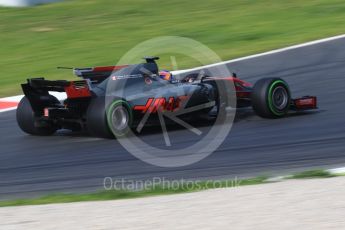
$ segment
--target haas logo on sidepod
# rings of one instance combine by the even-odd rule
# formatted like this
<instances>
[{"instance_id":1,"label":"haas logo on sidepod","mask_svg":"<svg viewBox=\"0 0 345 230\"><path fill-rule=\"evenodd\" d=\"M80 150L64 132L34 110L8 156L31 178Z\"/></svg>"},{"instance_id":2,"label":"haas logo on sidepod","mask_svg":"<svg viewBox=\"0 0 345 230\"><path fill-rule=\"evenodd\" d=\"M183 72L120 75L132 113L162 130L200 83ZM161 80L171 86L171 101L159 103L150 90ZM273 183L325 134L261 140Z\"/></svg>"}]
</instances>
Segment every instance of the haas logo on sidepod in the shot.
<instances>
[{"instance_id":1,"label":"haas logo on sidepod","mask_svg":"<svg viewBox=\"0 0 345 230\"><path fill-rule=\"evenodd\" d=\"M189 97L187 96L181 96L174 98L175 97L170 97L167 101L165 97L155 98L149 98L146 103L145 105L135 105L133 109L137 111L142 111L142 113L146 113L147 112L151 113L155 113L159 110L162 112L167 112L165 111L174 112L176 111L182 107Z\"/></svg>"}]
</instances>

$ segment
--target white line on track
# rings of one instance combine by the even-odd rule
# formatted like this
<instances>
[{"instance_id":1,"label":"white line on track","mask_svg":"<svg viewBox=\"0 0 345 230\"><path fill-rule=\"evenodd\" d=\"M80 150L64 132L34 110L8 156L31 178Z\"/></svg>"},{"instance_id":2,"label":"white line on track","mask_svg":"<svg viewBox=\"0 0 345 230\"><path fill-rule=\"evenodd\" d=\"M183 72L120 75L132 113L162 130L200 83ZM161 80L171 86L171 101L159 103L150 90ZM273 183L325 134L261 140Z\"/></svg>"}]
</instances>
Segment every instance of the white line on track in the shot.
<instances>
[{"instance_id":1,"label":"white line on track","mask_svg":"<svg viewBox=\"0 0 345 230\"><path fill-rule=\"evenodd\" d=\"M345 174L345 167L341 167L339 168L335 168L327 170L329 172L333 174Z\"/></svg>"},{"instance_id":2,"label":"white line on track","mask_svg":"<svg viewBox=\"0 0 345 230\"><path fill-rule=\"evenodd\" d=\"M4 109L0 109L0 113L14 110L16 109L16 107L12 107L10 108Z\"/></svg>"},{"instance_id":3,"label":"white line on track","mask_svg":"<svg viewBox=\"0 0 345 230\"><path fill-rule=\"evenodd\" d=\"M206 68L214 67L219 65L223 65L227 64L241 61L255 58L269 55L283 52L291 50L300 48L314 45L339 39L344 38L345 38L345 33L341 35L335 36L304 43L291 46L274 50L262 53L252 55L239 58L226 61L198 67L184 70L172 71L173 73L178 74L188 72L195 71Z\"/></svg>"}]
</instances>

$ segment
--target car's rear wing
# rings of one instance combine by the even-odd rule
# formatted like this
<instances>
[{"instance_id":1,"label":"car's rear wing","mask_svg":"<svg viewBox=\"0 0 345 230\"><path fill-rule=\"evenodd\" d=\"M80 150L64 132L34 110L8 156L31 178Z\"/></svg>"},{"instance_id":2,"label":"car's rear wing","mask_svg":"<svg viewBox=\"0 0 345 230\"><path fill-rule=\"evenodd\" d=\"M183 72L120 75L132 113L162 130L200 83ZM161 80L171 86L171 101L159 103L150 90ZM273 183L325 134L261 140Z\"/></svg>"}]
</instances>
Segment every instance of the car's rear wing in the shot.
<instances>
[{"instance_id":1,"label":"car's rear wing","mask_svg":"<svg viewBox=\"0 0 345 230\"><path fill-rule=\"evenodd\" d=\"M55 98L49 94L49 91L61 92L65 92L67 96L67 99L72 100L88 99L91 98L92 94L87 80L73 81L58 80L56 81L46 80L43 78L35 78L31 79L27 79L27 83L21 85L25 96L27 97L32 107L35 112L39 111L43 111L43 108L57 104Z\"/></svg>"},{"instance_id":2,"label":"car's rear wing","mask_svg":"<svg viewBox=\"0 0 345 230\"><path fill-rule=\"evenodd\" d=\"M72 81L60 80L53 81L49 80L45 80L44 78L34 78L32 79L28 79L26 84L22 84L22 88L25 95L29 96L34 93L46 95L50 91L62 92L66 92L67 96L68 99L87 97L91 97L91 94L90 87L87 80Z\"/></svg>"}]
</instances>

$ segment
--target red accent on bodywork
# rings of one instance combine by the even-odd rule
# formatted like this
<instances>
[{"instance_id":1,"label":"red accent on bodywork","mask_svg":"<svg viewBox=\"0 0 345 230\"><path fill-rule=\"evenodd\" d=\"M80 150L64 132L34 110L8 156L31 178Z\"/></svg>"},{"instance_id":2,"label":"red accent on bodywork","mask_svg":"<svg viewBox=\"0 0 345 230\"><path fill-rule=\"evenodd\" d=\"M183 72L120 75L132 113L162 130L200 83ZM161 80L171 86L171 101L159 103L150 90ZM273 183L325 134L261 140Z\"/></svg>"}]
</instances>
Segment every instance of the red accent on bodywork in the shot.
<instances>
[{"instance_id":1,"label":"red accent on bodywork","mask_svg":"<svg viewBox=\"0 0 345 230\"><path fill-rule=\"evenodd\" d=\"M153 98L149 98L146 103L145 105L137 105L132 108L137 111L142 111L144 113L149 109L151 104L153 103L151 102L155 99Z\"/></svg>"},{"instance_id":2,"label":"red accent on bodywork","mask_svg":"<svg viewBox=\"0 0 345 230\"><path fill-rule=\"evenodd\" d=\"M252 84L248 82L241 80L240 79L231 77L231 79L228 79L234 82L235 83L237 83L245 87L252 87Z\"/></svg>"},{"instance_id":3,"label":"red accent on bodywork","mask_svg":"<svg viewBox=\"0 0 345 230\"><path fill-rule=\"evenodd\" d=\"M49 117L49 109L48 108L44 108L44 117Z\"/></svg>"},{"instance_id":4,"label":"red accent on bodywork","mask_svg":"<svg viewBox=\"0 0 345 230\"><path fill-rule=\"evenodd\" d=\"M95 67L93 68L93 72L100 72L115 71L126 67L129 65L123 65L121 66L107 66Z\"/></svg>"},{"instance_id":5,"label":"red accent on bodywork","mask_svg":"<svg viewBox=\"0 0 345 230\"><path fill-rule=\"evenodd\" d=\"M156 113L158 109L163 112L168 111L172 112L177 110L182 106L184 101L188 99L188 96L180 96L175 99L174 97L169 97L168 102L165 97L157 98L149 98L146 103L145 105L137 105L133 107L133 110L140 111L143 113L149 112L150 113Z\"/></svg>"},{"instance_id":6,"label":"red accent on bodywork","mask_svg":"<svg viewBox=\"0 0 345 230\"><path fill-rule=\"evenodd\" d=\"M227 80L233 82L236 92L237 99L238 98L250 98L251 94L251 89L247 89L252 87L252 84L248 82L242 80L234 77L226 77L224 78L216 77L214 78L209 78L207 79L217 80L215 81Z\"/></svg>"},{"instance_id":7,"label":"red accent on bodywork","mask_svg":"<svg viewBox=\"0 0 345 230\"><path fill-rule=\"evenodd\" d=\"M187 101L189 97L190 96L180 96L175 100L175 104L173 110L174 111L176 111L179 110L183 105L184 107L184 103L187 102Z\"/></svg>"},{"instance_id":8,"label":"red accent on bodywork","mask_svg":"<svg viewBox=\"0 0 345 230\"><path fill-rule=\"evenodd\" d=\"M241 92L237 91L236 94L237 98L250 98L251 94L251 92L246 91L248 92Z\"/></svg>"},{"instance_id":9,"label":"red accent on bodywork","mask_svg":"<svg viewBox=\"0 0 345 230\"><path fill-rule=\"evenodd\" d=\"M151 106L150 105L149 111L150 113L154 113L157 112L158 108L159 109L163 110L165 103L165 98L157 98L157 100L156 98Z\"/></svg>"},{"instance_id":10,"label":"red accent on bodywork","mask_svg":"<svg viewBox=\"0 0 345 230\"><path fill-rule=\"evenodd\" d=\"M297 109L310 109L317 108L317 98L314 96L307 96L305 97L294 99L294 103Z\"/></svg>"},{"instance_id":11,"label":"red accent on bodywork","mask_svg":"<svg viewBox=\"0 0 345 230\"><path fill-rule=\"evenodd\" d=\"M65 91L66 93L68 98L72 99L74 98L78 98L91 97L91 93L88 86L86 82L83 83L85 84L79 84L83 82L82 81L78 81L78 85L77 83L72 81L69 86L67 86L65 87Z\"/></svg>"},{"instance_id":12,"label":"red accent on bodywork","mask_svg":"<svg viewBox=\"0 0 345 230\"><path fill-rule=\"evenodd\" d=\"M222 78L218 77L213 77L215 78L208 78L206 79L219 80L226 80L233 81L231 82L237 83L246 87L252 87L252 84L250 83L237 78L231 77L226 77Z\"/></svg>"},{"instance_id":13,"label":"red accent on bodywork","mask_svg":"<svg viewBox=\"0 0 345 230\"><path fill-rule=\"evenodd\" d=\"M175 101L174 97L170 97L167 104L165 106L165 110L169 111L173 111L175 107Z\"/></svg>"}]
</instances>

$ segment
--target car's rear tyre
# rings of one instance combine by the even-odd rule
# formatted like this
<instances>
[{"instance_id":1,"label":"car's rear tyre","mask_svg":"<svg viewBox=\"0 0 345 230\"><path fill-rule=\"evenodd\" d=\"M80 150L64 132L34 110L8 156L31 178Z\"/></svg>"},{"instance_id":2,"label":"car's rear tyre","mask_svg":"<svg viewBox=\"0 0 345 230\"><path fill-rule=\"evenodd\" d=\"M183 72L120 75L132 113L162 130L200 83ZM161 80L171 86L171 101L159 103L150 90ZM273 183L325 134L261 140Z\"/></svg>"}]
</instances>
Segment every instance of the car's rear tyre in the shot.
<instances>
[{"instance_id":1,"label":"car's rear tyre","mask_svg":"<svg viewBox=\"0 0 345 230\"><path fill-rule=\"evenodd\" d=\"M87 130L91 136L99 137L104 138L114 138L114 137L109 128L107 122L105 106L105 98L103 97L98 97L92 99L88 108L86 116L86 124Z\"/></svg>"},{"instance_id":2,"label":"car's rear tyre","mask_svg":"<svg viewBox=\"0 0 345 230\"><path fill-rule=\"evenodd\" d=\"M260 116L266 118L279 118L284 116L288 113L290 106L291 97L289 88L287 83L283 80L279 78L264 78L256 82L253 88L252 97L252 105L255 112Z\"/></svg>"},{"instance_id":3,"label":"car's rear tyre","mask_svg":"<svg viewBox=\"0 0 345 230\"><path fill-rule=\"evenodd\" d=\"M107 110L107 120L108 126L111 131L114 135L114 136L119 137L125 136L130 130L132 123L132 114L131 109L129 105L126 101L122 100L116 100L111 103Z\"/></svg>"},{"instance_id":4,"label":"car's rear tyre","mask_svg":"<svg viewBox=\"0 0 345 230\"><path fill-rule=\"evenodd\" d=\"M32 135L46 136L51 135L55 133L57 129L58 128L49 123L45 123L43 126L39 126L35 125L36 121L36 118L33 110L29 101L26 97L23 97L18 105L16 113L16 116L17 122L22 131ZM59 101L55 98L52 99L56 100L57 102Z\"/></svg>"}]
</instances>

